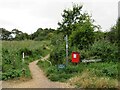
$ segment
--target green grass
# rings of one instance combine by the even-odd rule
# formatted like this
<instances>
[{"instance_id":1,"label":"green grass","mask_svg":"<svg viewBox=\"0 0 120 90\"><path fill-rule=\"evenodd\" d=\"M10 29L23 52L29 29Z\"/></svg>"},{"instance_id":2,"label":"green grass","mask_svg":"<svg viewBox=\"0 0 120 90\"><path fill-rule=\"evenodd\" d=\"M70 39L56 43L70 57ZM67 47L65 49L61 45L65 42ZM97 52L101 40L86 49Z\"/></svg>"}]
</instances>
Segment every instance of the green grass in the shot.
<instances>
[{"instance_id":1,"label":"green grass","mask_svg":"<svg viewBox=\"0 0 120 90\"><path fill-rule=\"evenodd\" d=\"M89 82L87 83L86 81L86 85L85 87L83 83L82 82L83 85L79 85L82 83L77 83L79 82L77 80L74 84L78 86L76 87L83 87L85 88L90 87L94 88L92 87L96 88L98 85L95 84L95 82L93 86L87 86L87 84L91 84L90 83L89 78L91 81L92 77L96 77L95 80L97 80L97 84L100 84L99 78L102 79L100 78L104 78L106 79L106 82L104 82L109 84L105 84L105 87L110 87L110 85L112 85L111 87L116 87L116 86L118 75L117 63L111 62L107 62L91 63L87 64L83 63L79 63L78 65L74 65L71 63L69 63L69 64L66 68L62 69L58 69L57 66L53 66L48 63L45 61L39 61L38 64L38 66L44 70L47 77L52 81L56 81L65 82L70 81L68 80L74 77L79 76L79 78L83 78L81 77L83 73L84 75L84 73L87 69L88 74L87 72L88 75L86 76L89 76L88 79L84 77L85 82L87 79ZM111 83L109 82L113 81L115 82ZM105 78L109 78L110 79L108 79Z\"/></svg>"},{"instance_id":2,"label":"green grass","mask_svg":"<svg viewBox=\"0 0 120 90\"><path fill-rule=\"evenodd\" d=\"M39 59L43 56L44 56L50 52L51 51L46 48L47 46L48 48L50 42L48 41L34 41L28 40L30 41L2 41L2 47L0 55L2 55L2 77L3 75L2 79L4 80L11 79L23 76L23 68L25 69L25 75L24 75L26 78L30 78L31 76L30 71L28 67L28 64L32 61L37 60L35 59ZM25 54L25 58L24 61L26 62L22 63L22 52L26 53Z\"/></svg>"}]
</instances>

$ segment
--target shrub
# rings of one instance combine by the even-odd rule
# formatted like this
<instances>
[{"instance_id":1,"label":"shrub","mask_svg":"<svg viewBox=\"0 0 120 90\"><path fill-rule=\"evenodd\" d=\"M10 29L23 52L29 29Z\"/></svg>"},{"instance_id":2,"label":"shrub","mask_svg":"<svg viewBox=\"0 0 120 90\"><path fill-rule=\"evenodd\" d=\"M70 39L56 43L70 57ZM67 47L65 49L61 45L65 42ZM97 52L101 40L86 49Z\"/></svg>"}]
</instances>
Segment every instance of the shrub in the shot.
<instances>
[{"instance_id":1,"label":"shrub","mask_svg":"<svg viewBox=\"0 0 120 90\"><path fill-rule=\"evenodd\" d=\"M109 43L111 42L103 41L97 41L90 47L89 51L90 49L90 56L95 56L99 57L104 61L108 61L106 60L110 61L110 60L114 61L118 61L118 47L113 44Z\"/></svg>"},{"instance_id":2,"label":"shrub","mask_svg":"<svg viewBox=\"0 0 120 90\"><path fill-rule=\"evenodd\" d=\"M64 45L60 45L56 47L55 47L51 53L50 54L50 60L53 65L60 64L64 63L64 59L66 54L65 50L65 46Z\"/></svg>"},{"instance_id":3,"label":"shrub","mask_svg":"<svg viewBox=\"0 0 120 90\"><path fill-rule=\"evenodd\" d=\"M3 73L2 76L2 80L7 80L8 79L20 77L22 74L21 75L21 70L16 70L10 69L7 73Z\"/></svg>"},{"instance_id":4,"label":"shrub","mask_svg":"<svg viewBox=\"0 0 120 90\"><path fill-rule=\"evenodd\" d=\"M32 55L32 51L27 48L23 48L19 50L21 57L23 52L24 52L24 54L28 56L31 55Z\"/></svg>"},{"instance_id":5,"label":"shrub","mask_svg":"<svg viewBox=\"0 0 120 90\"><path fill-rule=\"evenodd\" d=\"M88 50L81 50L80 53L80 58L83 59L90 59L91 56L90 55L91 52Z\"/></svg>"},{"instance_id":6,"label":"shrub","mask_svg":"<svg viewBox=\"0 0 120 90\"><path fill-rule=\"evenodd\" d=\"M89 23L91 22L87 22L82 25L77 25L77 27L75 31L74 30L70 36L70 44L73 46L74 45L80 49L80 50L85 49L89 47L89 45L93 44L94 40L94 36L93 27L90 27L93 25Z\"/></svg>"},{"instance_id":7,"label":"shrub","mask_svg":"<svg viewBox=\"0 0 120 90\"><path fill-rule=\"evenodd\" d=\"M116 79L117 79L118 75L118 73L117 64L113 62L102 62L100 63L92 63L88 65L89 70L99 77L101 76L105 77L104 76L110 77Z\"/></svg>"},{"instance_id":8,"label":"shrub","mask_svg":"<svg viewBox=\"0 0 120 90\"><path fill-rule=\"evenodd\" d=\"M59 81L60 79L60 77L58 75L54 74L49 74L51 75L47 77L52 81Z\"/></svg>"}]
</instances>

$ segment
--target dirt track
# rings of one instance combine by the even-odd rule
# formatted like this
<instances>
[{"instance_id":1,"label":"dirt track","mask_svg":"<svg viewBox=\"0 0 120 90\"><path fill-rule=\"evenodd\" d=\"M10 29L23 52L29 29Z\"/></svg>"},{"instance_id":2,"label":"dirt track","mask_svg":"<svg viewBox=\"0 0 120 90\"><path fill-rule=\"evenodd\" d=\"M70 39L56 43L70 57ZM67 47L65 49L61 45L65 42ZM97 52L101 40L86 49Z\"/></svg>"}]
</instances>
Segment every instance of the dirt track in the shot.
<instances>
[{"instance_id":1,"label":"dirt track","mask_svg":"<svg viewBox=\"0 0 120 90\"><path fill-rule=\"evenodd\" d=\"M38 61L39 60L32 62L29 64L30 72L31 70L32 79L28 81L14 81L16 80L8 81L3 81L2 84L2 88L73 88L73 87L66 83L54 82L51 81L47 79L47 76L46 78L43 72L36 64ZM46 58L45 56L44 58Z\"/></svg>"}]
</instances>

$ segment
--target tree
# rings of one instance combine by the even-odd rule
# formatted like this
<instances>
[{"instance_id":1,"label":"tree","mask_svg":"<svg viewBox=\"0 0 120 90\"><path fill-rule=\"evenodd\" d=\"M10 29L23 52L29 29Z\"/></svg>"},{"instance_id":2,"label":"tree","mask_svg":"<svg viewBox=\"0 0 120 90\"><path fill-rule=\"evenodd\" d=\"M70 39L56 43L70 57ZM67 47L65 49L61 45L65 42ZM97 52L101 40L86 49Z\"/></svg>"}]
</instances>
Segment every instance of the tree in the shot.
<instances>
[{"instance_id":1,"label":"tree","mask_svg":"<svg viewBox=\"0 0 120 90\"><path fill-rule=\"evenodd\" d=\"M74 24L78 23L79 21L80 23L81 16L79 15L81 15L80 11L82 8L82 6L78 5L76 5L74 4L72 9L64 10L62 15L63 19L61 23L59 22L58 21L59 28L57 28L61 31L63 31L65 35L68 34L66 35L70 35L72 31L74 28Z\"/></svg>"},{"instance_id":2,"label":"tree","mask_svg":"<svg viewBox=\"0 0 120 90\"><path fill-rule=\"evenodd\" d=\"M76 30L72 32L72 35L71 33L70 38L71 46L75 45L77 47L82 50L83 49L87 49L89 46L93 44L95 38L94 35L94 31L93 33L94 29L93 24L89 21L91 20L86 20L86 22L85 22L81 25L77 24L79 25L76 25Z\"/></svg>"},{"instance_id":3,"label":"tree","mask_svg":"<svg viewBox=\"0 0 120 90\"><path fill-rule=\"evenodd\" d=\"M55 30L50 28L44 28L46 29L38 28L38 30L32 34L31 35L31 39L34 40L41 40L50 39L52 37L53 33Z\"/></svg>"},{"instance_id":4,"label":"tree","mask_svg":"<svg viewBox=\"0 0 120 90\"><path fill-rule=\"evenodd\" d=\"M115 26L114 24L113 28L112 26L109 32L107 32L107 39L112 43L113 43L117 44L119 40L118 39L119 37L118 36L120 24L120 18L119 18L116 24Z\"/></svg>"},{"instance_id":5,"label":"tree","mask_svg":"<svg viewBox=\"0 0 120 90\"><path fill-rule=\"evenodd\" d=\"M17 34L15 38L15 40L26 40L30 39L30 37L27 33L23 33L21 34Z\"/></svg>"},{"instance_id":6,"label":"tree","mask_svg":"<svg viewBox=\"0 0 120 90\"><path fill-rule=\"evenodd\" d=\"M12 32L12 34L18 35L23 33L24 32L17 30L19 29L13 29Z\"/></svg>"},{"instance_id":7,"label":"tree","mask_svg":"<svg viewBox=\"0 0 120 90\"><path fill-rule=\"evenodd\" d=\"M94 33L95 37L95 41L105 40L106 36L106 33L99 30L100 31L95 31Z\"/></svg>"},{"instance_id":8,"label":"tree","mask_svg":"<svg viewBox=\"0 0 120 90\"><path fill-rule=\"evenodd\" d=\"M99 29L99 26L93 25L94 20L90 18L92 17L87 14L89 13L85 13L81 12L81 10L83 6L77 5L74 4L72 8L73 9L64 10L62 16L63 18L61 23L59 22L58 21L59 28L57 28L65 34L66 36L66 34L71 37L69 37L71 45L71 46L75 45L80 49L86 48L87 47L94 42L94 32L93 32L95 28Z\"/></svg>"},{"instance_id":9,"label":"tree","mask_svg":"<svg viewBox=\"0 0 120 90\"><path fill-rule=\"evenodd\" d=\"M0 28L0 39L3 40L10 40L12 38L11 33L11 32L3 28Z\"/></svg>"},{"instance_id":10,"label":"tree","mask_svg":"<svg viewBox=\"0 0 120 90\"><path fill-rule=\"evenodd\" d=\"M23 32L17 29L13 29L12 32L12 33L15 37L14 40L21 40L30 39L30 37L27 33L23 33Z\"/></svg>"}]
</instances>

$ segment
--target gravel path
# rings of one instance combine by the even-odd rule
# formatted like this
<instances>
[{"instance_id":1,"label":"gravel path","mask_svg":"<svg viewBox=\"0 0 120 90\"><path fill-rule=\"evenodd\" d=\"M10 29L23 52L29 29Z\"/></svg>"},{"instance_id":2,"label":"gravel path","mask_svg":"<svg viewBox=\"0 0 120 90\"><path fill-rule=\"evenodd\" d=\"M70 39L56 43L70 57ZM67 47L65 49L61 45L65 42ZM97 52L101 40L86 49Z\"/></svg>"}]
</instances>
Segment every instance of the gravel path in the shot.
<instances>
[{"instance_id":1,"label":"gravel path","mask_svg":"<svg viewBox=\"0 0 120 90\"><path fill-rule=\"evenodd\" d=\"M38 61L39 60L32 62L29 64L30 72L31 70L32 79L28 81L14 81L16 80L8 81L3 81L2 84L2 88L73 88L73 87L66 83L54 82L51 81L47 79L47 76L46 78L42 70L36 65ZM45 56L44 58L46 58Z\"/></svg>"}]
</instances>

